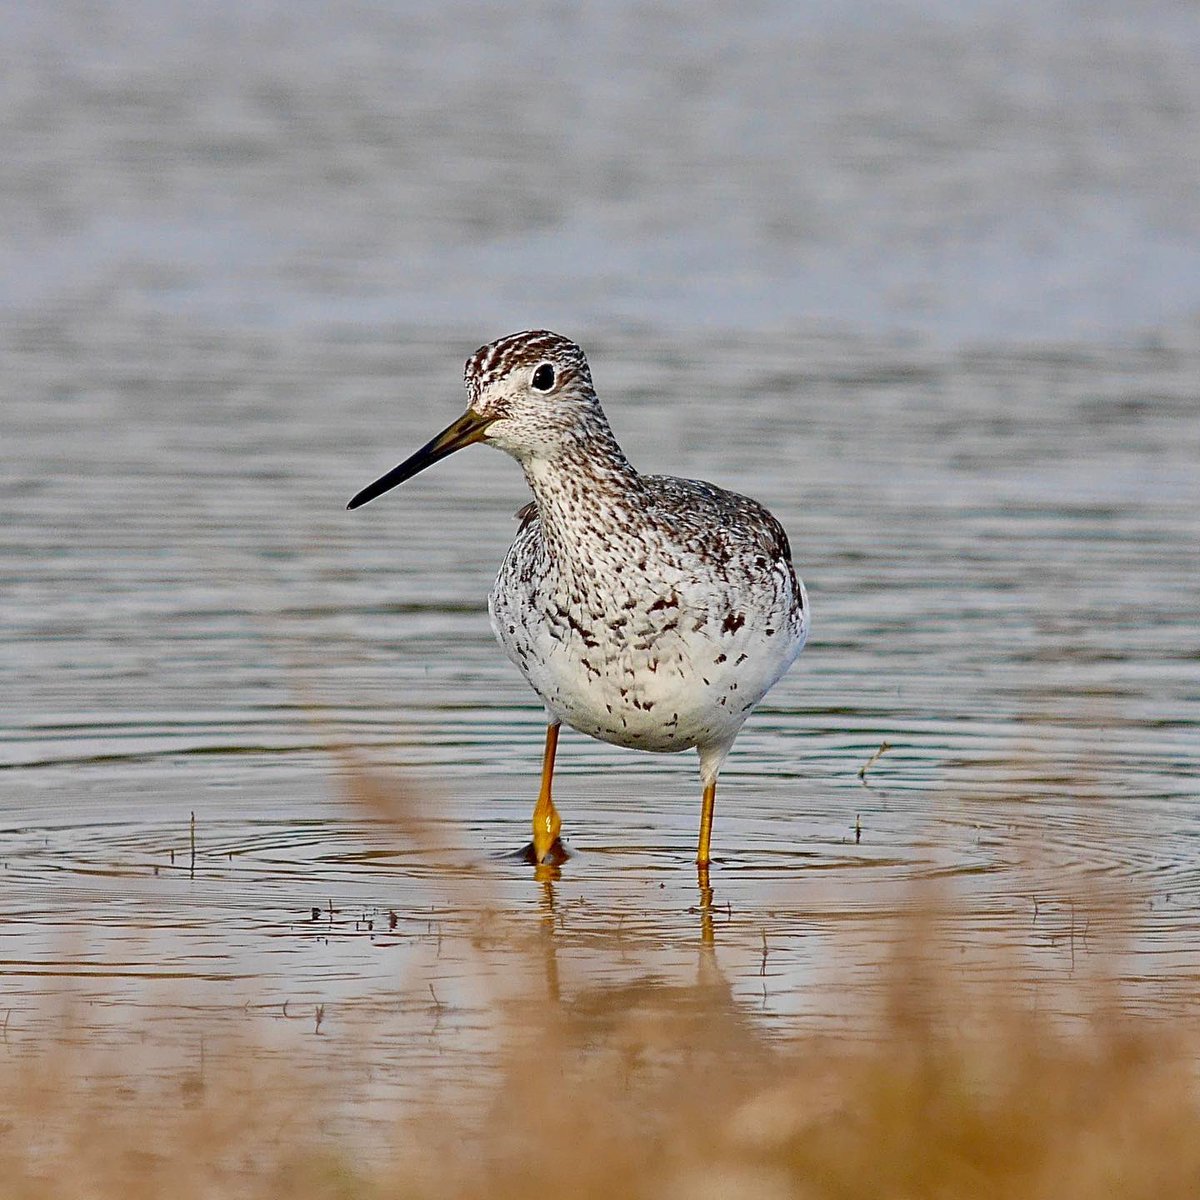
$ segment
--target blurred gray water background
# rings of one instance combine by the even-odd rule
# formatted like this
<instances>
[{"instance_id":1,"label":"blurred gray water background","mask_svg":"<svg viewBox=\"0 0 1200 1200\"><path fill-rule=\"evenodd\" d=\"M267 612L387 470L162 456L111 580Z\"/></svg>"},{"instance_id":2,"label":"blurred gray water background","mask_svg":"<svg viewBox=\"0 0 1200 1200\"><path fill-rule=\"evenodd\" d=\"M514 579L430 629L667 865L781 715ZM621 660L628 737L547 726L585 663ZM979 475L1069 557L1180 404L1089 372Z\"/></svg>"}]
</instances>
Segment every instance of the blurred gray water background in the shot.
<instances>
[{"instance_id":1,"label":"blurred gray water background","mask_svg":"<svg viewBox=\"0 0 1200 1200\"><path fill-rule=\"evenodd\" d=\"M1195 148L1200 26L1193 3L937 3L469 4L127 3L5 5L3 303L21 313L90 301L241 329L418 324L484 332L536 319L581 328L790 330L816 323L861 333L920 332L947 346L968 340L1120 339L1192 324L1200 298L1200 168Z\"/></svg>"},{"instance_id":2,"label":"blurred gray water background","mask_svg":"<svg viewBox=\"0 0 1200 1200\"><path fill-rule=\"evenodd\" d=\"M558 797L577 856L550 892L502 855L525 839L540 757L541 714L490 638L484 599L525 495L514 464L476 448L360 513L344 501L459 412L461 360L484 340L542 324L582 341L617 434L640 467L711 479L765 500L787 525L816 616L810 648L745 730L723 778L715 838L718 953L734 988L772 1022L846 1019L841 999L812 985L835 968L871 988L889 919L914 878L950 878L963 944L994 936L1030 955L1030 985L1077 969L1075 888L1122 915L1129 993L1146 1006L1196 993L1200 956L1192 936L1200 893L1200 637L1196 559L1200 463L1200 11L1194 3L474 4L155 3L4 4L0 42L0 654L0 1004L26 1029L66 980L94 1019L153 994L154 1012L241 1011L245 1000L330 1004L329 1028L367 1011L376 1043L408 1064L419 1050L381 1016L415 963L438 981L442 1029L473 1044L475 966L443 946L440 928L472 922L440 881L457 869L482 873L497 911L556 927L577 983L629 969L587 946L598 930L639 938L661 973L688 963L698 934L692 856L699 805L694 759L641 756L564 735ZM427 790L441 849L420 849L341 801L330 741L340 734ZM892 745L862 785L856 772L884 739Z\"/></svg>"}]
</instances>

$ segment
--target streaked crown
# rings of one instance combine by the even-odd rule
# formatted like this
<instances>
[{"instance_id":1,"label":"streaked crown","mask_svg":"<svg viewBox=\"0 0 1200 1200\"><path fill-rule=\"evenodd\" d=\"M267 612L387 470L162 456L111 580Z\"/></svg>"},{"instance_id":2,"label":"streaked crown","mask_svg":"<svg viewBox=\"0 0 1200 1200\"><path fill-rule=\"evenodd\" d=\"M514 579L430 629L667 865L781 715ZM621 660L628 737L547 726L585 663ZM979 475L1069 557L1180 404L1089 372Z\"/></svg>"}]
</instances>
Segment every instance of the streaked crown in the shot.
<instances>
[{"instance_id":1,"label":"streaked crown","mask_svg":"<svg viewBox=\"0 0 1200 1200\"><path fill-rule=\"evenodd\" d=\"M505 336L480 348L465 362L464 379L470 403L474 404L484 390L519 367L535 368L543 362L553 365L558 386L562 388L573 383L582 383L590 392L592 385L589 367L583 350L569 339L548 330L529 330Z\"/></svg>"}]
</instances>

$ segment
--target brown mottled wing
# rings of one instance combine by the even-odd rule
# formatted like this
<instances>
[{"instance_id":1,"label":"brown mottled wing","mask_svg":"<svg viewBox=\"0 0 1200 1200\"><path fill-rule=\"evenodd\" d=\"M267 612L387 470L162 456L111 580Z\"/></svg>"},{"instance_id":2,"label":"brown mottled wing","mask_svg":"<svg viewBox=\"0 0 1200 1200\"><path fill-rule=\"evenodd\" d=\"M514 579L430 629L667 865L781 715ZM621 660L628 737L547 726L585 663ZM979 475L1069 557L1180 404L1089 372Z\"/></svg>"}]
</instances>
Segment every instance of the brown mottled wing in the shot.
<instances>
[{"instance_id":1,"label":"brown mottled wing","mask_svg":"<svg viewBox=\"0 0 1200 1200\"><path fill-rule=\"evenodd\" d=\"M677 536L696 544L713 543L720 545L727 542L726 533L734 533L737 546L754 545L772 561L792 562L790 543L783 527L769 511L754 500L703 481L664 476L649 476L644 479L651 487L651 496L660 502L663 510L669 515Z\"/></svg>"}]
</instances>

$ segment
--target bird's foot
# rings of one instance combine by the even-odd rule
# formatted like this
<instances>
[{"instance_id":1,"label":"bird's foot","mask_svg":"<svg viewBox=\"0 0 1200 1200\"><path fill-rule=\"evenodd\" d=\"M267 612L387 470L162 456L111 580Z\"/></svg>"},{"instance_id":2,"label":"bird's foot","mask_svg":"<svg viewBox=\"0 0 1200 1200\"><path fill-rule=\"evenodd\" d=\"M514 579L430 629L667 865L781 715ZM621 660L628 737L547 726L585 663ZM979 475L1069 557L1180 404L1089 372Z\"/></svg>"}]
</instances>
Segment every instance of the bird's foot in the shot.
<instances>
[{"instance_id":1,"label":"bird's foot","mask_svg":"<svg viewBox=\"0 0 1200 1200\"><path fill-rule=\"evenodd\" d=\"M545 855L539 863L535 847L532 841L516 852L516 857L527 864L535 866L543 865L560 866L568 860L571 856L560 837L555 837Z\"/></svg>"}]
</instances>

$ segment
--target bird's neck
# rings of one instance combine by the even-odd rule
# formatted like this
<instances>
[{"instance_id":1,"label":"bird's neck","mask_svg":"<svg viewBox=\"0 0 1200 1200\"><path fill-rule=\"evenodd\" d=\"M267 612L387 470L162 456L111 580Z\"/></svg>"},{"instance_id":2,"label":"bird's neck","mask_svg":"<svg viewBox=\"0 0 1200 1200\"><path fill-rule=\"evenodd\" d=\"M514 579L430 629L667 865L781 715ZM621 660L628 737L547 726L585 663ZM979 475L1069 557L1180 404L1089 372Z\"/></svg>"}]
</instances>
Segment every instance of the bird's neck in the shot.
<instances>
[{"instance_id":1,"label":"bird's neck","mask_svg":"<svg viewBox=\"0 0 1200 1200\"><path fill-rule=\"evenodd\" d=\"M593 427L586 441L573 442L561 448L553 457L533 458L521 464L536 502L547 549L563 573L574 574L577 569L618 569L632 545L629 529L637 527L636 516L644 505L642 479L634 467L628 462L610 429Z\"/></svg>"}]
</instances>

